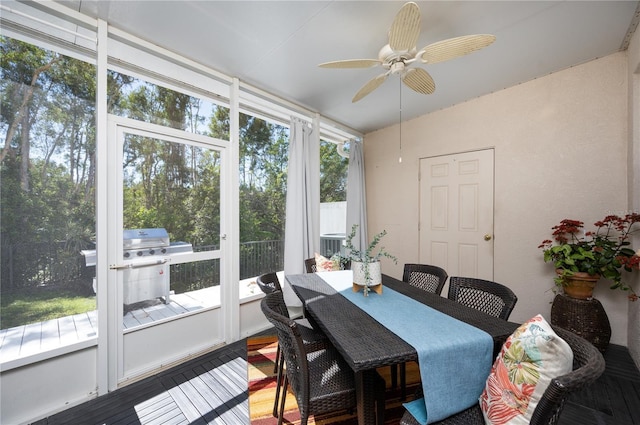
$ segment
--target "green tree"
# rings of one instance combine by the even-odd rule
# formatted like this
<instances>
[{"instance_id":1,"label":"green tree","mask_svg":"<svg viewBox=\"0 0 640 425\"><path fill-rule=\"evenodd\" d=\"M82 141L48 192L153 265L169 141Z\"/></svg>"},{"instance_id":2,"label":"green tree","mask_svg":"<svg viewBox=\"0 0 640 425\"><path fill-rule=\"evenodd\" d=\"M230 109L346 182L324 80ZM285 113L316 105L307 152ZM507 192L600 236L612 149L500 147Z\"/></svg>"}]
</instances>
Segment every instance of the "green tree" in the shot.
<instances>
[{"instance_id":1,"label":"green tree","mask_svg":"<svg viewBox=\"0 0 640 425\"><path fill-rule=\"evenodd\" d=\"M4 141L0 163L2 207L2 219L1 228L3 245L45 242L66 241L67 249L77 255L77 246L86 246L93 233L94 213L93 193L95 98L95 66L6 37L0 37L0 64L2 72L1 125Z\"/></svg>"},{"instance_id":2,"label":"green tree","mask_svg":"<svg viewBox=\"0 0 640 425\"><path fill-rule=\"evenodd\" d=\"M239 164L240 196L240 242L271 240L282 240L284 236L284 228L286 197L286 185L288 149L288 128L272 124L256 117L241 113L239 118L240 126ZM223 139L228 139L230 125L229 120L229 110L219 108L212 118L209 127L211 136Z\"/></svg>"},{"instance_id":3,"label":"green tree","mask_svg":"<svg viewBox=\"0 0 640 425\"><path fill-rule=\"evenodd\" d=\"M321 202L335 202L346 201L346 188L348 164L348 159L339 155L337 151L334 143L322 141L320 145L320 192Z\"/></svg>"}]
</instances>

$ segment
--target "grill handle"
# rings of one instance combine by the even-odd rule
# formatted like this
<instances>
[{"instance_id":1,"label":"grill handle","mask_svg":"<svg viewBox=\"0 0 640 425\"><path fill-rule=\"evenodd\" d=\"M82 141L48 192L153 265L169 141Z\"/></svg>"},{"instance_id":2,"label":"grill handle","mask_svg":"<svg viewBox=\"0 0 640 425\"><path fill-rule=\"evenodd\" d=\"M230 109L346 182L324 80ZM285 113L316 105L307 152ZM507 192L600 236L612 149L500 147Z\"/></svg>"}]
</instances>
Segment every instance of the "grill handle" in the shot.
<instances>
[{"instance_id":1,"label":"grill handle","mask_svg":"<svg viewBox=\"0 0 640 425\"><path fill-rule=\"evenodd\" d=\"M161 259L148 262L133 263L127 264L115 265L111 265L110 268L112 270L131 269L147 267L159 265L167 263L169 259L163 258L165 259Z\"/></svg>"}]
</instances>

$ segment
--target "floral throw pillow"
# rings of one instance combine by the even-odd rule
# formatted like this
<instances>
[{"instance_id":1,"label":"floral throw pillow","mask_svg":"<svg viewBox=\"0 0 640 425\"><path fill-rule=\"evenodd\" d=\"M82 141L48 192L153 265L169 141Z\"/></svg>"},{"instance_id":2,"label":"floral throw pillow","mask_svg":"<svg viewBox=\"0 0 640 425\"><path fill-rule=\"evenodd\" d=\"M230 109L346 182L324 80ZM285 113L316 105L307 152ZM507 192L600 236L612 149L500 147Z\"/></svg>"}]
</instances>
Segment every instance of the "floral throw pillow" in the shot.
<instances>
[{"instance_id":1,"label":"floral throw pillow","mask_svg":"<svg viewBox=\"0 0 640 425\"><path fill-rule=\"evenodd\" d=\"M552 379L570 372L573 364L573 353L569 345L555 333L551 327L541 315L537 315L520 326L505 342L493 365L484 390L480 397L480 403L486 424L499 425L524 425L529 424L533 413L541 397Z\"/></svg>"},{"instance_id":2,"label":"floral throw pillow","mask_svg":"<svg viewBox=\"0 0 640 425\"><path fill-rule=\"evenodd\" d=\"M316 272L326 272L340 270L338 262L335 262L315 252Z\"/></svg>"}]
</instances>

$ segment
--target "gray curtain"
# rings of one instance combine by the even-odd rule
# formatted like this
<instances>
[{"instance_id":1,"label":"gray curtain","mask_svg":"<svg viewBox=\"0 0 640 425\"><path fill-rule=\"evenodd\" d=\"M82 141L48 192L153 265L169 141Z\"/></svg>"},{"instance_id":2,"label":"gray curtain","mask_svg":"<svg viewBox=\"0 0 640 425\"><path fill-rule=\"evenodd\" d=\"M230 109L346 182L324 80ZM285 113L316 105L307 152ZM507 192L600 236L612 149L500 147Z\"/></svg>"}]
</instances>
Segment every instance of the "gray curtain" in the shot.
<instances>
[{"instance_id":1,"label":"gray curtain","mask_svg":"<svg viewBox=\"0 0 640 425\"><path fill-rule=\"evenodd\" d=\"M361 250L368 245L365 179L363 146L362 142L358 140L351 140L349 148L350 153L348 170L347 191L347 207L346 230L347 236L351 231L352 227L355 223L359 226L356 236L353 240L353 244L356 248Z\"/></svg>"},{"instance_id":2,"label":"gray curtain","mask_svg":"<svg viewBox=\"0 0 640 425\"><path fill-rule=\"evenodd\" d=\"M292 117L289 142L289 158L287 180L284 261L284 274L296 274L304 272L304 260L313 256L319 242L319 176L320 172L319 159L319 134L307 123L297 118ZM302 305L287 283L283 281L283 291L287 305Z\"/></svg>"}]
</instances>

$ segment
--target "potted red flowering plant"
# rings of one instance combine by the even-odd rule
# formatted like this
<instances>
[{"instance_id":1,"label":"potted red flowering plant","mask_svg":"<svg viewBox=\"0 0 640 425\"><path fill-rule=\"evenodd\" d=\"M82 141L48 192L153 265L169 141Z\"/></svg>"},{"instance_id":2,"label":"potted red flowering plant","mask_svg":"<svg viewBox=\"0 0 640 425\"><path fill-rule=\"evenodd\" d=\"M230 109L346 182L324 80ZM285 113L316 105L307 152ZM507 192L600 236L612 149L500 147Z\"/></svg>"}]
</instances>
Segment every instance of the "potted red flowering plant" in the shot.
<instances>
[{"instance_id":1,"label":"potted red flowering plant","mask_svg":"<svg viewBox=\"0 0 640 425\"><path fill-rule=\"evenodd\" d=\"M595 231L584 231L584 222L570 219L561 220L560 224L552 227L552 235L554 240L544 240L539 248L543 249L544 262L553 262L558 276L554 279L557 285L567 293L567 286L577 277L584 281L592 280L591 289L600 277L613 281L610 289L620 289L629 292L628 298L632 301L637 300L638 296L628 284L623 281L623 270L629 272L640 269L640 249L636 250L632 249L629 239L631 234L640 228L640 214L634 213L623 216L610 215L595 223ZM582 298L591 298L590 293L577 297Z\"/></svg>"}]
</instances>

